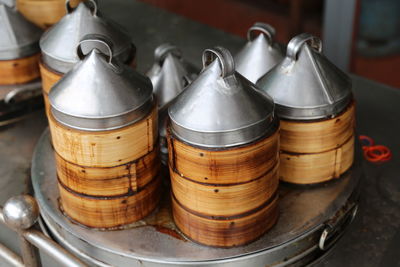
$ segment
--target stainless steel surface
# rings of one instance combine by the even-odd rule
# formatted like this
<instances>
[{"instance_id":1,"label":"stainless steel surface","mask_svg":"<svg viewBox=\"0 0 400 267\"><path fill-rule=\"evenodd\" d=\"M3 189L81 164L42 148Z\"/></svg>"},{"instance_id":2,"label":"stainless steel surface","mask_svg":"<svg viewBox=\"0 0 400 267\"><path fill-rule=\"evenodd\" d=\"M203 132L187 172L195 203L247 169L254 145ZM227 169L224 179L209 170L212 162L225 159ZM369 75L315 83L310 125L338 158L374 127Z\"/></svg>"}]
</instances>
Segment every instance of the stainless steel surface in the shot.
<instances>
[{"instance_id":1,"label":"stainless steel surface","mask_svg":"<svg viewBox=\"0 0 400 267\"><path fill-rule=\"evenodd\" d=\"M303 120L310 120L319 119L336 115L344 110L350 102L352 98L352 87L350 78L322 55L322 45L319 39L309 34L300 34L292 39L287 46L287 54L284 60L267 73L257 82L257 86L264 92L268 93L275 100L277 114L281 117L286 119Z\"/></svg>"},{"instance_id":2,"label":"stainless steel surface","mask_svg":"<svg viewBox=\"0 0 400 267\"><path fill-rule=\"evenodd\" d=\"M159 109L159 135L161 155L161 159L164 164L167 165L168 152L166 136L167 121L168 115L168 108L172 100L187 86L197 77L199 70L191 64L187 62L182 56L181 50L175 46L167 43L166 43L159 46L155 49L154 56L155 61L153 65L146 74L151 80L153 85L153 91L156 96Z\"/></svg>"},{"instance_id":3,"label":"stainless steel surface","mask_svg":"<svg viewBox=\"0 0 400 267\"><path fill-rule=\"evenodd\" d=\"M123 127L139 120L146 116L150 111L154 105L152 87L151 81L145 76L140 74L128 66L117 60L114 60L111 46L106 39L102 39L98 36L88 35L78 44L78 54L82 57L81 61L56 84L55 84L50 92L49 97L51 107L51 111L57 121L69 127L81 130L94 131L110 130ZM80 46L84 44L92 44L96 45L100 44L106 47L109 55L104 54L94 46L87 56L84 56Z\"/></svg>"},{"instance_id":4,"label":"stainless steel surface","mask_svg":"<svg viewBox=\"0 0 400 267\"><path fill-rule=\"evenodd\" d=\"M2 259L13 266L18 267L23 267L25 266L20 256L19 256L15 253L0 243L0 259Z\"/></svg>"},{"instance_id":5,"label":"stainless steel surface","mask_svg":"<svg viewBox=\"0 0 400 267\"><path fill-rule=\"evenodd\" d=\"M272 99L255 88L253 84L235 71L234 61L229 51L220 47L212 49L206 49L203 53L203 70L199 75L174 101L169 108L169 115L171 123L171 131L180 139L191 144L206 147L230 147L249 143L273 131L274 126L274 105Z\"/></svg>"},{"instance_id":6,"label":"stainless steel surface","mask_svg":"<svg viewBox=\"0 0 400 267\"><path fill-rule=\"evenodd\" d=\"M4 3L0 2L0 60L9 60L26 57L40 52L39 46L38 44L42 31L32 23L28 21L17 11L15 7L10 7Z\"/></svg>"},{"instance_id":7,"label":"stainless steel surface","mask_svg":"<svg viewBox=\"0 0 400 267\"><path fill-rule=\"evenodd\" d=\"M32 196L26 195L21 195L19 196L15 196L9 199L5 204L3 210L3 217L6 224L17 231L27 229L36 223L39 215L39 208L35 200Z\"/></svg>"},{"instance_id":8,"label":"stainless steel surface","mask_svg":"<svg viewBox=\"0 0 400 267\"><path fill-rule=\"evenodd\" d=\"M67 73L80 60L76 52L76 48L81 39L88 34L97 34L106 36L112 40L114 56L123 62L129 63L135 52L135 48L132 43L128 33L119 25L103 16L98 10L96 1L92 0L87 0L79 4L76 9L72 9L69 4L69 0L66 3L68 13L60 21L45 32L40 40L40 47L42 51L43 59L44 63L53 70L62 73ZM101 45L97 48L101 49ZM84 51L87 52L84 46Z\"/></svg>"},{"instance_id":9,"label":"stainless steel surface","mask_svg":"<svg viewBox=\"0 0 400 267\"><path fill-rule=\"evenodd\" d=\"M162 206L148 218L118 230L112 231L106 231L90 229L73 222L63 215L59 207L56 174L53 152L49 139L49 134L47 131L39 141L32 164L32 178L35 195L41 209L42 216L46 224L58 242L81 257L93 263L101 262L100 266L168 266L184 265L207 266L258 266L268 264L286 265L291 262L299 262L306 263L303 258L307 255L321 252L317 246L323 231L334 220L343 227L337 230L342 234L350 221L346 220L353 210L358 196L356 189L361 175L359 149L355 165L351 170L338 180L318 187L305 188L282 185L280 191L280 218L278 224L269 232L258 240L246 246L227 249L205 247L194 243L188 240L178 231L172 220L168 197L168 189L164 189L164 197Z\"/></svg>"},{"instance_id":10,"label":"stainless steel surface","mask_svg":"<svg viewBox=\"0 0 400 267\"><path fill-rule=\"evenodd\" d=\"M257 22L251 27L249 29L247 33L247 42L246 44L235 57L236 71L254 83L276 65L281 62L284 57L281 47L274 41L275 29L268 24ZM256 33L260 33L257 36Z\"/></svg>"}]
</instances>

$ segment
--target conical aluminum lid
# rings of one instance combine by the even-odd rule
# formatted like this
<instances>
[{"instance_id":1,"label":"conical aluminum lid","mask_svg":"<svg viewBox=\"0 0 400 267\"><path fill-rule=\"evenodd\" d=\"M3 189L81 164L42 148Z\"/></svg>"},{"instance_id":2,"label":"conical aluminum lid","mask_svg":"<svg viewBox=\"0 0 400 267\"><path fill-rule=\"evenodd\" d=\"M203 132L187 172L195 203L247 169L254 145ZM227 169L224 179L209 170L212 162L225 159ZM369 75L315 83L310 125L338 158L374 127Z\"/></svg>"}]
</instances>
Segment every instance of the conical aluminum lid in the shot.
<instances>
[{"instance_id":1,"label":"conical aluminum lid","mask_svg":"<svg viewBox=\"0 0 400 267\"><path fill-rule=\"evenodd\" d=\"M283 118L298 120L311 120L334 116L344 110L352 99L351 82L350 78L333 64L321 53L322 49L321 40L309 34L300 34L292 39L288 45L286 58L258 81L257 84L260 89L268 94L274 99L278 115Z\"/></svg>"},{"instance_id":2,"label":"conical aluminum lid","mask_svg":"<svg viewBox=\"0 0 400 267\"><path fill-rule=\"evenodd\" d=\"M148 77L140 74L118 60L114 60L111 47L110 42L103 37L95 36L86 36L79 44L77 49L79 57L81 61L57 83L51 90L49 96L52 114L57 121L67 126L81 130L96 131L109 130L119 128L135 122L146 116L154 106L151 82ZM82 47L85 43L88 47L93 43L97 43L91 52L85 56L82 51ZM101 46L107 50L107 55L97 48Z\"/></svg>"},{"instance_id":3,"label":"conical aluminum lid","mask_svg":"<svg viewBox=\"0 0 400 267\"><path fill-rule=\"evenodd\" d=\"M279 44L274 42L275 30L272 26L264 23L257 22L247 31L247 38L248 42L246 44L235 57L236 71L254 83L284 58L283 52Z\"/></svg>"},{"instance_id":4,"label":"conical aluminum lid","mask_svg":"<svg viewBox=\"0 0 400 267\"><path fill-rule=\"evenodd\" d=\"M274 104L271 98L256 89L254 84L235 71L234 62L229 50L219 47L205 50L203 54L203 69L196 80L190 85L174 100L169 109L169 116L171 120L171 129L174 135L186 142L203 147L229 147L249 143L267 134L271 128L274 115Z\"/></svg>"},{"instance_id":5,"label":"conical aluminum lid","mask_svg":"<svg viewBox=\"0 0 400 267\"><path fill-rule=\"evenodd\" d=\"M39 46L38 44L42 31L32 23L28 21L13 7L11 7L0 1L0 60L8 60L20 58L33 55L40 52Z\"/></svg>"},{"instance_id":6,"label":"conical aluminum lid","mask_svg":"<svg viewBox=\"0 0 400 267\"><path fill-rule=\"evenodd\" d=\"M113 42L114 52L114 57L123 62L128 62L132 57L135 50L128 33L124 31L121 27L112 21L102 16L97 10L97 6L96 1L90 0L80 3L77 8L72 9L69 4L69 0L67 0L67 14L56 24L51 27L42 37L40 41L40 47L42 51L44 63L54 70L63 73L68 72L79 60L76 54L76 48L80 40L87 34L98 34L106 36Z\"/></svg>"},{"instance_id":7,"label":"conical aluminum lid","mask_svg":"<svg viewBox=\"0 0 400 267\"><path fill-rule=\"evenodd\" d=\"M155 63L147 73L147 76L151 79L153 86L155 95L157 96L158 104L160 109L173 99L189 84L193 81L199 71L192 65L186 62L182 57L181 52L177 47L170 44L163 44L156 48L155 53Z\"/></svg>"}]
</instances>

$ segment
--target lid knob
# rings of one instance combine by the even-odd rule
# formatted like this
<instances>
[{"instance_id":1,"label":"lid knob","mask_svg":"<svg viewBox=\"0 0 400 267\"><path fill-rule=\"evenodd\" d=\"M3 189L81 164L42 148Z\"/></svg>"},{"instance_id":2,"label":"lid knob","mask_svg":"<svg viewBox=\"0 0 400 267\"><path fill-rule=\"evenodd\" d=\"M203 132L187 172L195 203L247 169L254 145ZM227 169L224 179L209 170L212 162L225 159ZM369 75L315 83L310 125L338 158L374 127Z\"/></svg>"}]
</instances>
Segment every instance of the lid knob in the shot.
<instances>
[{"instance_id":1,"label":"lid knob","mask_svg":"<svg viewBox=\"0 0 400 267\"><path fill-rule=\"evenodd\" d=\"M300 51L304 44L308 43L310 47L314 49L320 53L322 52L322 43L320 39L308 33L303 33L299 35L298 35L291 39L287 46L287 57L295 61L298 57L298 55Z\"/></svg>"},{"instance_id":2,"label":"lid knob","mask_svg":"<svg viewBox=\"0 0 400 267\"><path fill-rule=\"evenodd\" d=\"M77 54L80 60L83 60L89 53L84 54L82 46L91 43L97 46L93 46L89 47L89 52L90 52L94 49L98 49L101 53L107 56L108 56L108 64L112 64L113 55L112 46L112 42L110 39L103 35L95 34L89 34L84 36L78 44L77 49ZM99 44L102 46L106 49L106 53L103 52L105 51L101 49L100 50L98 45L95 44Z\"/></svg>"},{"instance_id":3,"label":"lid knob","mask_svg":"<svg viewBox=\"0 0 400 267\"><path fill-rule=\"evenodd\" d=\"M235 72L235 66L233 58L230 52L226 49L222 47L216 47L212 49L207 49L204 51L202 56L203 68L207 67L210 64L216 59L217 59L220 65L221 69L221 77L226 78L232 76Z\"/></svg>"},{"instance_id":4,"label":"lid knob","mask_svg":"<svg viewBox=\"0 0 400 267\"><path fill-rule=\"evenodd\" d=\"M272 44L276 32L274 28L270 25L265 23L260 22L256 22L252 27L250 27L247 33L247 40L249 41L253 41L258 35L257 33L261 32L263 34L267 37L267 40L269 44Z\"/></svg>"},{"instance_id":5,"label":"lid knob","mask_svg":"<svg viewBox=\"0 0 400 267\"><path fill-rule=\"evenodd\" d=\"M168 54L171 54L177 57L177 58L181 58L181 51L175 46L171 44L167 43L166 43L159 46L155 49L154 55L155 61L159 63L161 66L161 64L165 59Z\"/></svg>"}]
</instances>

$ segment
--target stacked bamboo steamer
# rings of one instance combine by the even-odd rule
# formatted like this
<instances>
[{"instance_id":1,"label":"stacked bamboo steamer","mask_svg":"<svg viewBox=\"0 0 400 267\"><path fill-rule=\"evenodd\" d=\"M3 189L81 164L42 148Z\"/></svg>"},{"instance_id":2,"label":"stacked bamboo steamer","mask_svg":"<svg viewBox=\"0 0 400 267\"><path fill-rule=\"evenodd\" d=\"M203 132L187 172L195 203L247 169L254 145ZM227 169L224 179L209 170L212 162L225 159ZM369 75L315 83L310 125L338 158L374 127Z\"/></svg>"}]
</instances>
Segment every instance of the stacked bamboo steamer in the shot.
<instances>
[{"instance_id":1,"label":"stacked bamboo steamer","mask_svg":"<svg viewBox=\"0 0 400 267\"><path fill-rule=\"evenodd\" d=\"M41 30L27 20L12 7L0 2L0 85L12 85L29 83L39 78L40 76L38 63L40 55L40 50L38 44L39 39L41 34Z\"/></svg>"},{"instance_id":2,"label":"stacked bamboo steamer","mask_svg":"<svg viewBox=\"0 0 400 267\"><path fill-rule=\"evenodd\" d=\"M164 165L168 165L168 149L166 137L166 133L168 113L168 108L172 102L172 101L178 94L182 92L185 87L190 84L197 75L198 69L186 61L182 56L180 49L173 45L167 43L161 45L155 49L154 58L155 56L155 62L146 75L151 79L157 100L159 111L159 132L161 156L161 160Z\"/></svg>"},{"instance_id":3,"label":"stacked bamboo steamer","mask_svg":"<svg viewBox=\"0 0 400 267\"><path fill-rule=\"evenodd\" d=\"M42 28L47 28L58 22L66 13L67 9L66 10L65 0L16 0L17 8L27 19L38 26ZM71 6L74 7L78 5L81 0L71 0ZM69 8L69 5L66 6Z\"/></svg>"},{"instance_id":4,"label":"stacked bamboo steamer","mask_svg":"<svg viewBox=\"0 0 400 267\"><path fill-rule=\"evenodd\" d=\"M281 119L281 130L280 177L282 181L298 184L311 184L324 182L338 177L350 168L353 162L354 149L355 108L351 88L351 82L348 76L341 71L323 56L321 42L318 38L308 34L302 34L295 37L289 42L285 59L270 71L257 82L259 88L270 95L275 101L277 113Z\"/></svg>"},{"instance_id":5,"label":"stacked bamboo steamer","mask_svg":"<svg viewBox=\"0 0 400 267\"><path fill-rule=\"evenodd\" d=\"M153 98L151 81L146 77L137 73L133 69L114 58L110 41L101 36L89 35L79 43L77 53L81 61L53 87L49 96L51 111L49 115L49 125L56 157L57 171L62 208L67 215L74 220L89 227L106 228L115 227L139 220L154 210L160 198L160 178L158 174L160 165L157 142L158 131L157 126L157 107ZM87 49L87 55L83 47Z\"/></svg>"},{"instance_id":6,"label":"stacked bamboo steamer","mask_svg":"<svg viewBox=\"0 0 400 267\"><path fill-rule=\"evenodd\" d=\"M251 27L249 29L247 33L247 43L239 52L235 57L236 71L254 83L283 59L283 52L280 46L274 41L275 29L268 24L257 22Z\"/></svg>"},{"instance_id":7,"label":"stacked bamboo steamer","mask_svg":"<svg viewBox=\"0 0 400 267\"><path fill-rule=\"evenodd\" d=\"M98 14L96 1L92 0L88 0L81 3L74 9L68 7L68 13L56 24L47 31L43 35L40 41L40 46L42 53L42 58L40 64L40 69L43 86L43 92L47 114L49 110L48 94L52 86L80 60L76 53L76 48L80 40L87 34L98 34L106 36L112 41L115 58L127 64L133 64L136 51L135 47L132 43L128 33L112 21ZM67 0L67 6L69 6L69 0Z\"/></svg>"},{"instance_id":8,"label":"stacked bamboo steamer","mask_svg":"<svg viewBox=\"0 0 400 267\"><path fill-rule=\"evenodd\" d=\"M203 69L198 78L179 95L169 109L170 131L168 135L169 153L169 162L172 190L172 205L174 221L180 230L189 238L199 243L211 246L228 247L246 244L258 238L274 225L278 216L277 202L279 147L278 122L274 116L274 105L272 99L255 89L254 85L236 72L231 54L225 49L218 47L207 50L203 53Z\"/></svg>"}]
</instances>

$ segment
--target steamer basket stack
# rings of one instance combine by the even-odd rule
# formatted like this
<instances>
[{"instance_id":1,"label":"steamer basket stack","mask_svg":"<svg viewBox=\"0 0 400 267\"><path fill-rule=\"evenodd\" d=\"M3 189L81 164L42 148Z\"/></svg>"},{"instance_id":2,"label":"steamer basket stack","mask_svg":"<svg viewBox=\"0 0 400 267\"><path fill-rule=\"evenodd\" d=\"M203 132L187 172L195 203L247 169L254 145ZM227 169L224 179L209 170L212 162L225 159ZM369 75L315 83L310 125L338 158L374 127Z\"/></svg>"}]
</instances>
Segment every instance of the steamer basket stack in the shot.
<instances>
[{"instance_id":1,"label":"steamer basket stack","mask_svg":"<svg viewBox=\"0 0 400 267\"><path fill-rule=\"evenodd\" d=\"M266 74L257 83L258 87L274 99L277 113L281 120L281 152L280 179L286 182L298 184L311 184L324 182L339 177L350 168L353 162L354 150L355 107L351 89L352 85L349 77L330 62L323 55L321 41L317 38L308 34L302 34L295 37L289 42L285 59Z\"/></svg>"},{"instance_id":2,"label":"steamer basket stack","mask_svg":"<svg viewBox=\"0 0 400 267\"><path fill-rule=\"evenodd\" d=\"M39 60L40 56L39 41L42 31L37 27L28 21L12 6L7 5L5 1L0 1L0 126L8 124L19 120L33 111L41 108L40 89L41 83L40 83Z\"/></svg>"},{"instance_id":3,"label":"steamer basket stack","mask_svg":"<svg viewBox=\"0 0 400 267\"><path fill-rule=\"evenodd\" d=\"M203 69L198 78L181 93L169 108L170 126L168 137L169 163L172 191L172 205L174 221L180 230L188 237L196 242L210 246L223 247L239 246L250 242L258 238L274 225L278 217L278 160L279 143L278 122L274 116L274 105L272 99L257 90L254 85L236 72L232 56L226 49L219 47L208 49L203 53Z\"/></svg>"},{"instance_id":4,"label":"steamer basket stack","mask_svg":"<svg viewBox=\"0 0 400 267\"><path fill-rule=\"evenodd\" d=\"M134 222L143 218L155 209L160 199L159 152L157 141L158 132L157 107L153 98L151 81L114 57L112 50L112 42L103 36L88 35L79 44L77 50L80 62L53 87L49 96L51 111L48 117L57 166L58 183L61 197L61 206L67 216L80 223L89 227L104 228L116 227ZM86 47L87 53L82 47Z\"/></svg>"},{"instance_id":5,"label":"steamer basket stack","mask_svg":"<svg viewBox=\"0 0 400 267\"><path fill-rule=\"evenodd\" d=\"M88 0L81 3L74 9L70 7L70 0L66 1L68 13L60 21L45 32L40 41L40 47L42 51L42 56L40 68L43 86L43 92L47 114L49 110L48 95L52 86L79 61L76 51L76 47L81 39L88 34L100 34L108 37L112 42L115 58L127 64L134 64L136 49L132 43L128 33L115 23L98 13L96 1L92 0Z\"/></svg>"},{"instance_id":6,"label":"steamer basket stack","mask_svg":"<svg viewBox=\"0 0 400 267\"><path fill-rule=\"evenodd\" d=\"M251 27L249 29L247 33L247 43L239 52L235 57L236 71L254 83L283 59L283 52L281 46L274 41L275 29L268 24L257 22Z\"/></svg>"},{"instance_id":7,"label":"steamer basket stack","mask_svg":"<svg viewBox=\"0 0 400 267\"><path fill-rule=\"evenodd\" d=\"M0 27L0 31L1 35L0 40L0 85L8 85L23 84L31 82L36 79L40 78L39 68L38 64L40 55L40 51L38 43L42 31L28 21L12 7L0 2L0 18L1 22Z\"/></svg>"},{"instance_id":8,"label":"steamer basket stack","mask_svg":"<svg viewBox=\"0 0 400 267\"><path fill-rule=\"evenodd\" d=\"M175 46L166 43L157 47L154 54L155 62L146 75L151 79L158 104L159 112L159 127L161 158L163 164L167 166L168 164L168 147L166 137L166 131L168 119L168 108L176 96L183 91L185 87L189 85L198 74L197 68L185 61L180 50Z\"/></svg>"}]
</instances>

